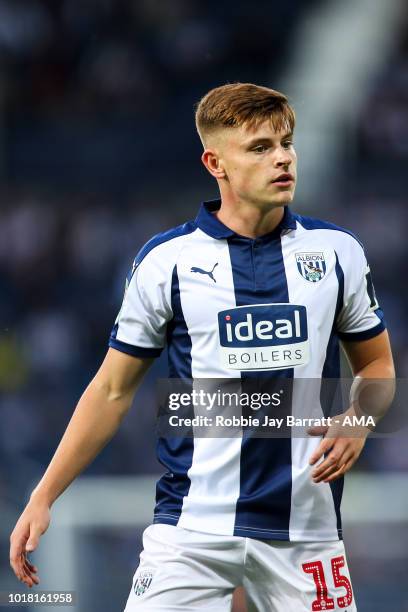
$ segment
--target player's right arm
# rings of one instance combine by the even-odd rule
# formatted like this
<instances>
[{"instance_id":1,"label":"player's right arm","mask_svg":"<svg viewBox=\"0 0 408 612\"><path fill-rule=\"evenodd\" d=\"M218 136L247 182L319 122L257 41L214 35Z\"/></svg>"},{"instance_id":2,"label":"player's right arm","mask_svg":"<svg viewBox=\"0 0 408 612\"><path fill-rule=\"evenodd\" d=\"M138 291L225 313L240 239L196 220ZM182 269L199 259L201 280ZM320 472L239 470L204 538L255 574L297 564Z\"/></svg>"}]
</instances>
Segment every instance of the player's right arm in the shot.
<instances>
[{"instance_id":1,"label":"player's right arm","mask_svg":"<svg viewBox=\"0 0 408 612\"><path fill-rule=\"evenodd\" d=\"M53 503L69 485L93 460L113 436L131 405L136 390L153 359L135 357L111 348L96 375L81 397L58 447L43 477L32 493L29 502L18 520L10 538L10 563L17 577L30 587L38 583L37 568L31 564L27 558L27 553L36 549L41 535L47 530L50 520L50 510Z\"/></svg>"},{"instance_id":2,"label":"player's right arm","mask_svg":"<svg viewBox=\"0 0 408 612\"><path fill-rule=\"evenodd\" d=\"M27 553L37 547L39 539L48 527L50 519L50 508L56 499L96 456L115 433L131 404L138 385L153 359L160 355L166 343L167 324L173 317L171 298L172 279L178 253L183 243L183 232L178 231L173 241L173 234L163 234L163 238L154 238L141 249L127 278L123 302L109 340L110 349L101 367L81 398L54 456L40 482L32 493L28 504L18 521L11 536L10 559L11 565L18 578L30 586L37 584L36 569L27 559Z\"/></svg>"}]
</instances>

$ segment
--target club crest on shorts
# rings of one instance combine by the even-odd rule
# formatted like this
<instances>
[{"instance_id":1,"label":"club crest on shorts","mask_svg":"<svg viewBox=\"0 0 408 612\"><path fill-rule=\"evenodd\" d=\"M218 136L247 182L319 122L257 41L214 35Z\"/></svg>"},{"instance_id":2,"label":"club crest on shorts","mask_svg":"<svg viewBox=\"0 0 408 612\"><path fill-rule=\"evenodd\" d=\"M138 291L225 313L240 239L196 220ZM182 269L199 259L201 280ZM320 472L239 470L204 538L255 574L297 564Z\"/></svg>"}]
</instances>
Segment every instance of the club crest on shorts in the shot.
<instances>
[{"instance_id":1,"label":"club crest on shorts","mask_svg":"<svg viewBox=\"0 0 408 612\"><path fill-rule=\"evenodd\" d=\"M304 252L302 253L296 253L295 256L298 270L302 277L311 282L318 282L325 276L326 270L326 264L323 252Z\"/></svg>"},{"instance_id":2,"label":"club crest on shorts","mask_svg":"<svg viewBox=\"0 0 408 612\"><path fill-rule=\"evenodd\" d=\"M142 570L138 575L134 585L134 591L136 596L140 596L144 594L150 586L152 581L153 576L153 572L150 570Z\"/></svg>"}]
</instances>

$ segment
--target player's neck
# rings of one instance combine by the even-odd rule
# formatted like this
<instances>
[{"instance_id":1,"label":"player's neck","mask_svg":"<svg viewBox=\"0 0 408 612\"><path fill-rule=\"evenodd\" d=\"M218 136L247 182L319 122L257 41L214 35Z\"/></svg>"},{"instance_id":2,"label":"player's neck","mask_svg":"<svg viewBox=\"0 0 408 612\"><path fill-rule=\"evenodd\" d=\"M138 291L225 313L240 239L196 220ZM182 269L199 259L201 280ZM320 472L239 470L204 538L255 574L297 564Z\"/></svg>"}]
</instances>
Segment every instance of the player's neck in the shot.
<instances>
[{"instance_id":1,"label":"player's neck","mask_svg":"<svg viewBox=\"0 0 408 612\"><path fill-rule=\"evenodd\" d=\"M256 206L245 202L229 201L223 198L221 202L221 207L215 214L219 221L238 234L244 236L251 238L256 238L271 232L278 226L282 219L284 214L284 205L274 206L268 210L263 210Z\"/></svg>"}]
</instances>

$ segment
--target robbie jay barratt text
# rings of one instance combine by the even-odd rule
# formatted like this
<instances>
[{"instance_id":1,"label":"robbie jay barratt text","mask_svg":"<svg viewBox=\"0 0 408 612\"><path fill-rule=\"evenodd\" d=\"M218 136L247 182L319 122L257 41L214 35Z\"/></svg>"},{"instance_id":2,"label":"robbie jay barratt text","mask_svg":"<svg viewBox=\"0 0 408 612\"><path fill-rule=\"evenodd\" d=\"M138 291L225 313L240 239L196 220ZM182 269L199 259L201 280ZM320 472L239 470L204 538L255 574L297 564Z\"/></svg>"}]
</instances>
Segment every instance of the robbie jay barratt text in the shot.
<instances>
[{"instance_id":1,"label":"robbie jay barratt text","mask_svg":"<svg viewBox=\"0 0 408 612\"><path fill-rule=\"evenodd\" d=\"M209 427L213 426L230 427L275 427L280 429L286 420L286 427L307 427L326 426L330 427L334 424L351 427L357 426L362 427L375 426L375 419L371 416L347 416L343 418L337 417L307 418L297 418L292 415L287 415L286 419L282 418L272 418L265 415L263 420L256 417L248 416L236 416L226 417L222 415L217 415L213 417L200 415L192 418L181 417L172 414L169 418L169 424L173 427Z\"/></svg>"}]
</instances>

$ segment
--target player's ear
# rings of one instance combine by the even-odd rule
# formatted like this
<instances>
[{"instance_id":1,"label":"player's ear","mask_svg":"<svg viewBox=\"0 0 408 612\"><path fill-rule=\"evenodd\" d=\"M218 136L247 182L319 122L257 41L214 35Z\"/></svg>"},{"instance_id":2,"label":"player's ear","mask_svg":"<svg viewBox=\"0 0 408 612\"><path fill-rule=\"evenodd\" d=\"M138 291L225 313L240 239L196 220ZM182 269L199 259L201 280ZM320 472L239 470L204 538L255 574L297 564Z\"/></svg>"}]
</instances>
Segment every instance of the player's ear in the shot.
<instances>
[{"instance_id":1,"label":"player's ear","mask_svg":"<svg viewBox=\"0 0 408 612\"><path fill-rule=\"evenodd\" d=\"M201 157L202 162L211 175L218 179L225 178L226 174L223 165L222 161L216 151L212 149L205 149Z\"/></svg>"}]
</instances>

